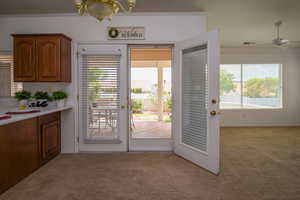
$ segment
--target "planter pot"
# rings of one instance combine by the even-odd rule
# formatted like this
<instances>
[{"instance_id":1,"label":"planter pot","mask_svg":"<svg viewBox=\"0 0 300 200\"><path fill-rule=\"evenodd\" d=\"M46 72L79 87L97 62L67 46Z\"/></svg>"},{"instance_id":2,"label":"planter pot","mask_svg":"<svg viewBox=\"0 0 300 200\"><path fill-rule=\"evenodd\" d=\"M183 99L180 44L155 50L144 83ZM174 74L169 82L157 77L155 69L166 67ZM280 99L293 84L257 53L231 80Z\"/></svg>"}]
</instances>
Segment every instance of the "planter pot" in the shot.
<instances>
[{"instance_id":1,"label":"planter pot","mask_svg":"<svg viewBox=\"0 0 300 200\"><path fill-rule=\"evenodd\" d=\"M65 106L65 99L60 99L62 100L56 100L56 104L58 108L59 107L60 108Z\"/></svg>"}]
</instances>

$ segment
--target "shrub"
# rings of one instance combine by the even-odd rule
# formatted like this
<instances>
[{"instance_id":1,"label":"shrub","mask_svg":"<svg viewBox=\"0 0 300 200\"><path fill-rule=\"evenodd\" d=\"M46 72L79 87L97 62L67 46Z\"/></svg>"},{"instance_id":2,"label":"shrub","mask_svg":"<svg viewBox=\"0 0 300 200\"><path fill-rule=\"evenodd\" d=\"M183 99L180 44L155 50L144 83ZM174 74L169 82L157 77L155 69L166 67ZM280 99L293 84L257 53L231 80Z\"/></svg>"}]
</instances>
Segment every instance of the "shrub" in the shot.
<instances>
[{"instance_id":1,"label":"shrub","mask_svg":"<svg viewBox=\"0 0 300 200\"><path fill-rule=\"evenodd\" d=\"M142 113L143 105L143 104L142 100L131 100L132 102L132 112L135 113Z\"/></svg>"},{"instance_id":2,"label":"shrub","mask_svg":"<svg viewBox=\"0 0 300 200\"><path fill-rule=\"evenodd\" d=\"M136 93L139 94L143 93L143 92L142 88L133 88L131 89L132 93Z\"/></svg>"}]
</instances>

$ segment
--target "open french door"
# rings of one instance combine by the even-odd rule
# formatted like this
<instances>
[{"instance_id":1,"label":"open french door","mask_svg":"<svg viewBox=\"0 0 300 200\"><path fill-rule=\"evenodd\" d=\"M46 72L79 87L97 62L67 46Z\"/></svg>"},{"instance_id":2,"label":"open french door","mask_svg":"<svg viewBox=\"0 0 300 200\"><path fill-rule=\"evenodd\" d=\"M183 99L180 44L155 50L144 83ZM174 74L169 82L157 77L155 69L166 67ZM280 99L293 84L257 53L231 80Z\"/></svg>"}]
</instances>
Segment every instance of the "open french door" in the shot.
<instances>
[{"instance_id":1,"label":"open french door","mask_svg":"<svg viewBox=\"0 0 300 200\"><path fill-rule=\"evenodd\" d=\"M196 38L176 43L175 48L175 78L174 83L179 87L175 90L173 107L174 141L174 152L178 155L216 174L219 174L219 122L220 118L219 113L219 64L220 54L219 35L217 30L212 32L204 33Z\"/></svg>"}]
</instances>

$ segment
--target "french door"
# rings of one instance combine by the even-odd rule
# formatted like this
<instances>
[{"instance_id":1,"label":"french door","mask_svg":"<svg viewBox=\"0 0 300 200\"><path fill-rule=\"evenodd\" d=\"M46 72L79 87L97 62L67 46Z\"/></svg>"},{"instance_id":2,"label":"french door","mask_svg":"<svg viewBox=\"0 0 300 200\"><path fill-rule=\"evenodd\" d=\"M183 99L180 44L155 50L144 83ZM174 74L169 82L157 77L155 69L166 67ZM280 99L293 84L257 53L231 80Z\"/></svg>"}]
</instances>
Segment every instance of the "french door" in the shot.
<instances>
[{"instance_id":1,"label":"french door","mask_svg":"<svg viewBox=\"0 0 300 200\"><path fill-rule=\"evenodd\" d=\"M79 150L82 152L90 152L88 151L100 152L127 151L127 133L128 129L127 94L127 49L126 45L79 45L78 49L79 55L79 113Z\"/></svg>"},{"instance_id":2,"label":"french door","mask_svg":"<svg viewBox=\"0 0 300 200\"><path fill-rule=\"evenodd\" d=\"M175 78L174 82L176 86L173 111L174 115L173 121L174 125L174 152L178 155L216 174L219 174L219 122L220 118L219 113L219 59L220 54L219 45L219 36L217 31L204 33L196 38L176 43L175 48L175 56L176 60L175 69Z\"/></svg>"}]
</instances>

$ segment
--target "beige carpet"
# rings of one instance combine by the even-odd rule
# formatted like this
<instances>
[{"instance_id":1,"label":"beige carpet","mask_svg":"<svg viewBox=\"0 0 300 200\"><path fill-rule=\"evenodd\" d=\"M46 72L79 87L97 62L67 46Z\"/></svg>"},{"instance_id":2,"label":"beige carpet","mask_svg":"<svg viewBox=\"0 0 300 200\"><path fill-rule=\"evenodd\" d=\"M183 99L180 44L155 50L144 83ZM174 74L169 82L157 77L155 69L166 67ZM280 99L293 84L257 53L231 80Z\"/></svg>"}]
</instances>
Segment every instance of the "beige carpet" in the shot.
<instances>
[{"instance_id":1,"label":"beige carpet","mask_svg":"<svg viewBox=\"0 0 300 200\"><path fill-rule=\"evenodd\" d=\"M221 174L216 176L204 170L181 158L171 154L158 154L154 153L144 154L121 153L115 154L91 154L61 155L8 191L1 196L0 200L123 200L240 200L300 200L300 128L223 128L221 132Z\"/></svg>"}]
</instances>

